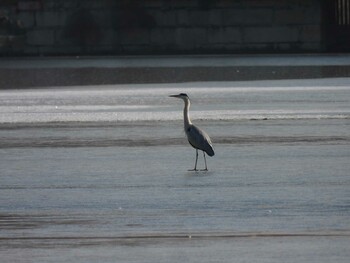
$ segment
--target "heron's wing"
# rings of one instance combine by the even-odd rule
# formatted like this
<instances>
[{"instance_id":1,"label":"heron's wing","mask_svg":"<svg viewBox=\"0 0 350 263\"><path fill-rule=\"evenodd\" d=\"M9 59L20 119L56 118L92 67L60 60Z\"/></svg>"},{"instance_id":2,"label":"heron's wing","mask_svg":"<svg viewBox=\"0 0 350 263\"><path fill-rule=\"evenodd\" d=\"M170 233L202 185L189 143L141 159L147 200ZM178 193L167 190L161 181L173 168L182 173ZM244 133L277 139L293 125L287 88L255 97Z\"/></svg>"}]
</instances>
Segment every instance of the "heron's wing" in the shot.
<instances>
[{"instance_id":1,"label":"heron's wing","mask_svg":"<svg viewBox=\"0 0 350 263\"><path fill-rule=\"evenodd\" d=\"M211 140L207 133L201 129L193 125L192 125L186 130L186 134L188 138L189 143L195 148L205 151L209 156L213 156L214 155L214 151L212 145Z\"/></svg>"}]
</instances>

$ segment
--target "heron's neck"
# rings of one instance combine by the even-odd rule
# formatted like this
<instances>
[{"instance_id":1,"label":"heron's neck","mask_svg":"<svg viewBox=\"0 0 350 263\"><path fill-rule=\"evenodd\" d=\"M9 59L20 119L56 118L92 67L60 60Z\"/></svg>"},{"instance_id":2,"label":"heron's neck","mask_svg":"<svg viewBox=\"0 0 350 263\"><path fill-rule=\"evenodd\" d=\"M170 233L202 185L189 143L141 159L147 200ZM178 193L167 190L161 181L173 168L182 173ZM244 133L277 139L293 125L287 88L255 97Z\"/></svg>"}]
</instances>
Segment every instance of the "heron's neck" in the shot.
<instances>
[{"instance_id":1,"label":"heron's neck","mask_svg":"<svg viewBox=\"0 0 350 263\"><path fill-rule=\"evenodd\" d=\"M190 101L188 100L183 101L185 102L184 111L184 126L186 130L191 124L192 124L189 116Z\"/></svg>"}]
</instances>

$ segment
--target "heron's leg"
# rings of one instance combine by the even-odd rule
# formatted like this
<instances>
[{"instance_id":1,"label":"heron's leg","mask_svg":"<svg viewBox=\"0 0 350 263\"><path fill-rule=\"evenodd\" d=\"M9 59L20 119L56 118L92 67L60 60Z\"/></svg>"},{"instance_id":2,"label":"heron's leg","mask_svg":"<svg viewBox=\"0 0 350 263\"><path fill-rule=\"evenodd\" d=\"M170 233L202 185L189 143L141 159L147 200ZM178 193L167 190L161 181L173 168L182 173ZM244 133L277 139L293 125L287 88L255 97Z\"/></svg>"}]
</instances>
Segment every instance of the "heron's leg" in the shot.
<instances>
[{"instance_id":1,"label":"heron's leg","mask_svg":"<svg viewBox=\"0 0 350 263\"><path fill-rule=\"evenodd\" d=\"M196 166L197 168L198 154L198 149L196 149L196 158L194 170L196 171L197 170Z\"/></svg>"},{"instance_id":2,"label":"heron's leg","mask_svg":"<svg viewBox=\"0 0 350 263\"><path fill-rule=\"evenodd\" d=\"M198 149L196 149L196 156L195 165L194 169L188 171L197 171L197 167L196 169L197 165L198 157Z\"/></svg>"},{"instance_id":3,"label":"heron's leg","mask_svg":"<svg viewBox=\"0 0 350 263\"><path fill-rule=\"evenodd\" d=\"M205 169L202 170L204 171L208 171L207 166L205 153L203 150L204 161L205 163Z\"/></svg>"}]
</instances>

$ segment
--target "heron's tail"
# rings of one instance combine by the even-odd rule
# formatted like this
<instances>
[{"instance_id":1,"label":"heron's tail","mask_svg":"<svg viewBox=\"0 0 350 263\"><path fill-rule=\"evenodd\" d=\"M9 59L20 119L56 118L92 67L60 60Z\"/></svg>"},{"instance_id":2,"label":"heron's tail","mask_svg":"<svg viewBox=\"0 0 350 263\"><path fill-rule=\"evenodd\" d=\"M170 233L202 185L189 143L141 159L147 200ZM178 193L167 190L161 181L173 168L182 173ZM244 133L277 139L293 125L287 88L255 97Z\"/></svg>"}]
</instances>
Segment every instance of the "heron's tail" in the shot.
<instances>
[{"instance_id":1,"label":"heron's tail","mask_svg":"<svg viewBox=\"0 0 350 263\"><path fill-rule=\"evenodd\" d=\"M210 146L211 147L207 147L209 148L205 150L207 151L205 151L208 155L209 156L211 157L215 155L213 148Z\"/></svg>"}]
</instances>

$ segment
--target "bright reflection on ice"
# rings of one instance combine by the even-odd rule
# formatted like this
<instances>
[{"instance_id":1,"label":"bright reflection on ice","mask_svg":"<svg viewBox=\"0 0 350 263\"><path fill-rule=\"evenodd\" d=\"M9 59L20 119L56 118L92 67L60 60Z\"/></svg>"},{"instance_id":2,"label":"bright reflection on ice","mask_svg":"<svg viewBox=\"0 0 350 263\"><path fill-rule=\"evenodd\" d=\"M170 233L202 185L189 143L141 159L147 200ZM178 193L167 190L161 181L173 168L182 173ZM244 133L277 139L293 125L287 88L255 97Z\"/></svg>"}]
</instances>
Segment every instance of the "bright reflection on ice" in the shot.
<instances>
[{"instance_id":1,"label":"bright reflection on ice","mask_svg":"<svg viewBox=\"0 0 350 263\"><path fill-rule=\"evenodd\" d=\"M212 120L282 119L303 119L348 118L350 114L350 81L346 79L326 79L324 80L294 80L274 81L222 82L189 83L177 84L113 85L30 90L13 90L0 91L0 123L74 122L92 122L147 121L168 121L181 119L182 104L169 98L169 94L184 92L188 93L193 103L191 113L193 119Z\"/></svg>"}]
</instances>

